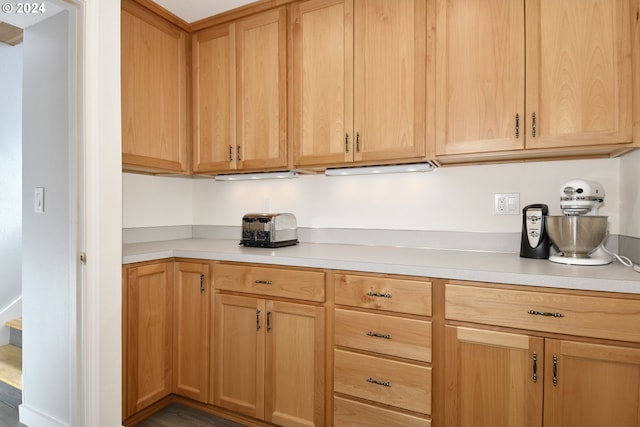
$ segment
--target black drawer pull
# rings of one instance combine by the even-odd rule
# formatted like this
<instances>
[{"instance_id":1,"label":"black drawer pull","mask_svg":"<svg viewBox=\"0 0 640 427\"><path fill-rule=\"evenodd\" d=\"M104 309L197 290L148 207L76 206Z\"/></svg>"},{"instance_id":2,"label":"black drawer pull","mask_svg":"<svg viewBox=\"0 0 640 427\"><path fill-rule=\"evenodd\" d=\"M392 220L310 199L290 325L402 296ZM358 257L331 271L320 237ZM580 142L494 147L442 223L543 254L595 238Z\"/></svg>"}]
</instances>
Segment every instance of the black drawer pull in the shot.
<instances>
[{"instance_id":1,"label":"black drawer pull","mask_svg":"<svg viewBox=\"0 0 640 427\"><path fill-rule=\"evenodd\" d=\"M387 334L382 334L370 331L365 335L372 337L381 338L382 338L390 340L391 339L391 335Z\"/></svg>"},{"instance_id":2,"label":"black drawer pull","mask_svg":"<svg viewBox=\"0 0 640 427\"><path fill-rule=\"evenodd\" d=\"M258 284L272 285L273 283L272 281L266 280L256 280L254 281L257 285Z\"/></svg>"},{"instance_id":3,"label":"black drawer pull","mask_svg":"<svg viewBox=\"0 0 640 427\"><path fill-rule=\"evenodd\" d=\"M383 386L387 387L391 387L391 383L387 381L385 382L369 377L367 380L367 382L374 384Z\"/></svg>"},{"instance_id":4,"label":"black drawer pull","mask_svg":"<svg viewBox=\"0 0 640 427\"><path fill-rule=\"evenodd\" d=\"M533 315L537 315L549 317L553 317L560 318L564 317L564 314L556 312L557 313L549 312L545 312L533 310L529 310L527 314Z\"/></svg>"}]
</instances>

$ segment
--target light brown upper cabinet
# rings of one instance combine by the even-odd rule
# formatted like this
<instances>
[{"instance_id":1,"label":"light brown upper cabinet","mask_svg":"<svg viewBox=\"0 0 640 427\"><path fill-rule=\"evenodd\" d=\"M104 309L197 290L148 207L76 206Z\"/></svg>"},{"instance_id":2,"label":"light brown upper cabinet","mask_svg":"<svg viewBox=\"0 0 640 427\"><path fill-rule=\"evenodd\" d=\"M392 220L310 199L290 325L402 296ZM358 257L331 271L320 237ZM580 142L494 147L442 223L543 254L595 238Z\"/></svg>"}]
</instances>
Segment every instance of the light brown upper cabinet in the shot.
<instances>
[{"instance_id":1,"label":"light brown upper cabinet","mask_svg":"<svg viewBox=\"0 0 640 427\"><path fill-rule=\"evenodd\" d=\"M574 157L582 155L613 155L639 144L633 144L632 93L634 89L632 75L632 24L635 20L635 12L631 17L630 0L526 0L495 1L479 0L435 0L436 26L436 157L443 162L452 162L528 158Z\"/></svg>"},{"instance_id":2,"label":"light brown upper cabinet","mask_svg":"<svg viewBox=\"0 0 640 427\"><path fill-rule=\"evenodd\" d=\"M123 169L153 172L188 173L189 169L188 148L190 136L187 109L186 54L187 34L174 25L131 0L122 0L121 38L122 100L122 155Z\"/></svg>"},{"instance_id":3,"label":"light brown upper cabinet","mask_svg":"<svg viewBox=\"0 0 640 427\"><path fill-rule=\"evenodd\" d=\"M193 35L192 44L193 55L194 151L194 172L203 173L284 169L288 167L287 132L287 33L286 8L280 7L228 24L224 24L200 31Z\"/></svg>"},{"instance_id":4,"label":"light brown upper cabinet","mask_svg":"<svg viewBox=\"0 0 640 427\"><path fill-rule=\"evenodd\" d=\"M294 165L298 167L319 167L339 164L413 161L423 159L426 153L426 18L426 0L310 0L293 4L293 125Z\"/></svg>"}]
</instances>

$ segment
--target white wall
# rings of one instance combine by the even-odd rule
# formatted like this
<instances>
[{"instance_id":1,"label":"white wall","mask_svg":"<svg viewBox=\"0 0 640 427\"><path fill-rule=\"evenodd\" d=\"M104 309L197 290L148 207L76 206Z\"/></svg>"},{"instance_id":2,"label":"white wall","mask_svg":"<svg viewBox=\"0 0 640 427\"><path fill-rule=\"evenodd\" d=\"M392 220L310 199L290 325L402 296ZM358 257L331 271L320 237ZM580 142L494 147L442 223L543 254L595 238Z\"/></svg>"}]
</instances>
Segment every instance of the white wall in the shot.
<instances>
[{"instance_id":1,"label":"white wall","mask_svg":"<svg viewBox=\"0 0 640 427\"><path fill-rule=\"evenodd\" d=\"M242 215L248 211L295 212L300 227L323 228L362 228L408 230L449 231L519 232L521 228L521 216L498 216L493 214L493 193L520 192L520 207L533 203L547 203L552 214L559 215L559 194L561 185L574 177L599 181L605 188L607 201L599 213L609 216L611 234L620 233L620 191L619 187L620 159L597 159L590 160L539 162L452 167L443 168L427 173L338 177L306 176L290 180L217 182L211 179L162 178L124 173L123 214L123 227L133 227L186 224L239 226ZM193 201L191 209L186 204L186 200L191 193Z\"/></svg>"},{"instance_id":2,"label":"white wall","mask_svg":"<svg viewBox=\"0 0 640 427\"><path fill-rule=\"evenodd\" d=\"M23 255L22 260L23 288L23 403L20 408L21 421L28 425L70 425L70 344L71 280L73 276L69 261L74 255L70 240L74 233L71 222L70 175L69 94L68 13L64 12L24 30L23 140ZM45 213L34 213L33 204L34 187L45 187Z\"/></svg>"},{"instance_id":3,"label":"white wall","mask_svg":"<svg viewBox=\"0 0 640 427\"><path fill-rule=\"evenodd\" d=\"M620 189L621 197L620 203L621 219L621 234L634 237L640 238L640 149L621 157Z\"/></svg>"},{"instance_id":4,"label":"white wall","mask_svg":"<svg viewBox=\"0 0 640 427\"><path fill-rule=\"evenodd\" d=\"M3 98L0 107L0 268L0 325L4 325L3 311L21 297L21 255L22 209L21 205L22 197L22 94L22 45L12 46L0 43L0 92ZM4 332L0 338L0 344L8 343L8 328L0 328Z\"/></svg>"}]
</instances>

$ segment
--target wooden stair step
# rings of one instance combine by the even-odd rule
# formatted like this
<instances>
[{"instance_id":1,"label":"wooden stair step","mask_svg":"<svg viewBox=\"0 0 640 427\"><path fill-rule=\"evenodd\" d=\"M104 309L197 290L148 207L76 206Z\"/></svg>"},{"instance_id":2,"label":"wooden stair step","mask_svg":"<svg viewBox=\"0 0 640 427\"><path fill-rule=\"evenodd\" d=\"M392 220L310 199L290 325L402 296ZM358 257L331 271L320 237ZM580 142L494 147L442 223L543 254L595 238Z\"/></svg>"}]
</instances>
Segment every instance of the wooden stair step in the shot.
<instances>
[{"instance_id":1,"label":"wooden stair step","mask_svg":"<svg viewBox=\"0 0 640 427\"><path fill-rule=\"evenodd\" d=\"M18 319L14 319L6 321L5 324L11 328L13 328L22 331L22 318L16 318Z\"/></svg>"},{"instance_id":2,"label":"wooden stair step","mask_svg":"<svg viewBox=\"0 0 640 427\"><path fill-rule=\"evenodd\" d=\"M22 391L22 349L12 345L0 346L0 380Z\"/></svg>"}]
</instances>

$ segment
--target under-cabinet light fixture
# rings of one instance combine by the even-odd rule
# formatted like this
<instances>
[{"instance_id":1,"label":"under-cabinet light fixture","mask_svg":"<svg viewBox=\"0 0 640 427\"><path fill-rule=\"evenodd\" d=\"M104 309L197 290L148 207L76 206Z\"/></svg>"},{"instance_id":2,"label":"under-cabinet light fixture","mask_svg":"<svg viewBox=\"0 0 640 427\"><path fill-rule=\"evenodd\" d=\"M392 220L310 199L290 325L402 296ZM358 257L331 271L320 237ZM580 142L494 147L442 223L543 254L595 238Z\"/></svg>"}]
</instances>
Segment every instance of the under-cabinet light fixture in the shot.
<instances>
[{"instance_id":1,"label":"under-cabinet light fixture","mask_svg":"<svg viewBox=\"0 0 640 427\"><path fill-rule=\"evenodd\" d=\"M325 176L341 176L354 175L377 174L396 173L419 172L426 172L433 171L436 166L430 162L422 163L399 165L371 166L344 168L330 168L325 170Z\"/></svg>"},{"instance_id":2,"label":"under-cabinet light fixture","mask_svg":"<svg viewBox=\"0 0 640 427\"><path fill-rule=\"evenodd\" d=\"M239 174L217 175L215 178L216 181L230 181L253 180L276 179L283 179L294 178L298 176L298 173L293 171L284 171L282 172L273 172L255 173Z\"/></svg>"}]
</instances>

